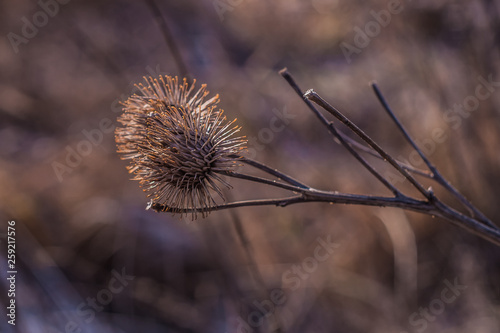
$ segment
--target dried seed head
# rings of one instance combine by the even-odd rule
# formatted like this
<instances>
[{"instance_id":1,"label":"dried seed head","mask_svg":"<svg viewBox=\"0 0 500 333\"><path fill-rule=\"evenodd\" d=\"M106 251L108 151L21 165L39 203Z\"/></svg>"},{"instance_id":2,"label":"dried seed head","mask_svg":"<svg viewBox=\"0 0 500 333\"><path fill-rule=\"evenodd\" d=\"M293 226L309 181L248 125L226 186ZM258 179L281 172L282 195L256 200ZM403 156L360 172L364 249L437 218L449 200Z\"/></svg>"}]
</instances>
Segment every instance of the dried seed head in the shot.
<instances>
[{"instance_id":1,"label":"dried seed head","mask_svg":"<svg viewBox=\"0 0 500 333\"><path fill-rule=\"evenodd\" d=\"M135 174L134 180L139 180L142 188L152 198L150 205L162 205L173 211L195 208L204 216L208 215L209 208L216 204L212 194L216 193L224 200L220 185L231 187L216 173L229 170L237 163L239 154L246 144L245 137L234 137L241 127L233 126L235 120L227 122L222 110L217 109L218 95L206 100L208 93L204 84L193 95L194 83L190 86L185 79L179 85L177 77L160 76L159 79L145 78L146 85L139 84L140 95L133 94L124 104L124 112L117 120L124 126L115 130L118 153L123 154L122 159L131 159L128 171ZM193 218L197 217L194 211Z\"/></svg>"}]
</instances>

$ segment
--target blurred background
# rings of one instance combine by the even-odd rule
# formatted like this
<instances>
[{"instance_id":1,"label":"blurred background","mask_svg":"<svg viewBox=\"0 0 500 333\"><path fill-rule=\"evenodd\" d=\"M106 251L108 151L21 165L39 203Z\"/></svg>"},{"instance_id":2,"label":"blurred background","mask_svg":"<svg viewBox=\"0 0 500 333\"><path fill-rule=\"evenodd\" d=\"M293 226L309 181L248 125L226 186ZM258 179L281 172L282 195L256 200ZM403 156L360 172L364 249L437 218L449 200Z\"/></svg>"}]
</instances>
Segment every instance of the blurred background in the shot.
<instances>
[{"instance_id":1,"label":"blurred background","mask_svg":"<svg viewBox=\"0 0 500 333\"><path fill-rule=\"evenodd\" d=\"M303 90L312 88L354 121L395 157L424 168L382 109L368 84L375 79L394 111L445 177L494 222L500 223L500 158L498 145L500 141L500 1L421 1L249 0L157 1L0 1L0 134L0 205L2 309L9 305L6 242L8 221L16 221L16 326L9 325L2 312L1 332L366 332L500 332L500 248L441 220L397 209L312 203L284 207L249 207L212 213L208 218L194 220L145 210L147 199L115 151L114 129L121 105L143 76L180 75L180 71L155 16L162 15L191 76L221 98L220 106L231 120L235 118L250 141L249 155L319 189L360 194L391 195L336 142L278 73L285 65ZM230 200L280 197L288 194L270 187L231 179ZM387 166L370 159L383 174L408 194L419 196ZM456 203L434 183L437 195L457 207ZM433 184L421 178L426 187Z\"/></svg>"}]
</instances>

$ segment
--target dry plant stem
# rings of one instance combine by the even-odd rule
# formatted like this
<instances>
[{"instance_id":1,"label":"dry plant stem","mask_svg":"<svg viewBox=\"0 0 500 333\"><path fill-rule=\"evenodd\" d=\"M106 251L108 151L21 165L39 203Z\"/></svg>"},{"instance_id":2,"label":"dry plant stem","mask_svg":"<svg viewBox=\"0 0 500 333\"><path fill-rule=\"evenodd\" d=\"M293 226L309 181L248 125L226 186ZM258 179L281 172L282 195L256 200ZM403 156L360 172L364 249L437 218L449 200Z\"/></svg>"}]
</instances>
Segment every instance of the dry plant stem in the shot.
<instances>
[{"instance_id":1,"label":"dry plant stem","mask_svg":"<svg viewBox=\"0 0 500 333\"><path fill-rule=\"evenodd\" d=\"M385 186L393 193L396 197L401 196L401 192L389 182L377 171L362 157L353 149L351 145L346 142L343 137L338 134L336 128L332 125L332 132L337 138L344 147L373 175Z\"/></svg>"},{"instance_id":2,"label":"dry plant stem","mask_svg":"<svg viewBox=\"0 0 500 333\"><path fill-rule=\"evenodd\" d=\"M214 211L239 207L272 205L284 207L292 204L310 202L324 202L340 204L353 204L371 206L402 208L432 215L438 213L433 205L426 201L416 200L412 198L404 196L400 198L345 194L317 190L313 188L308 190L303 190L303 194L283 198L271 199L246 200L242 201L232 202L215 206L208 208L208 211ZM156 211L168 211L174 213L188 213L200 211L202 209L181 209L169 207L159 204L154 203L150 207Z\"/></svg>"},{"instance_id":3,"label":"dry plant stem","mask_svg":"<svg viewBox=\"0 0 500 333\"><path fill-rule=\"evenodd\" d=\"M369 206L390 207L400 208L433 216L438 216L444 218L453 224L479 236L492 243L500 246L500 230L491 228L449 207L433 197L432 202L417 200L405 196L397 198L393 197L385 197L358 195L341 194L310 189L305 191L300 195L283 198L239 201L215 206L206 210L209 211L215 211L240 207L273 205L280 207L284 207L293 204L311 202L325 202L339 204L352 204ZM178 209L156 204L154 204L150 207L157 212L168 211L174 213L184 213L201 212L201 209Z\"/></svg>"},{"instance_id":4,"label":"dry plant stem","mask_svg":"<svg viewBox=\"0 0 500 333\"><path fill-rule=\"evenodd\" d=\"M472 217L476 217L482 222L494 228L498 228L499 227L495 224L473 205L445 179L442 176L435 168L434 175L433 179L439 183L451 193L467 208L472 211Z\"/></svg>"},{"instance_id":5,"label":"dry plant stem","mask_svg":"<svg viewBox=\"0 0 500 333\"><path fill-rule=\"evenodd\" d=\"M410 144L417 152L428 167L433 171L431 167L432 165L431 163L423 153L412 139L408 133L404 128L393 112L389 106L387 102L381 93L376 83L372 82L371 85L378 99L390 117L394 122L398 128L402 133L406 139Z\"/></svg>"},{"instance_id":6,"label":"dry plant stem","mask_svg":"<svg viewBox=\"0 0 500 333\"><path fill-rule=\"evenodd\" d=\"M273 205L283 207L293 204L308 202L325 202L341 204L354 204L371 206L390 207L395 207L418 212L434 216L439 216L448 220L452 223L469 231L491 242L500 246L500 230L487 226L480 222L461 213L442 203L430 192L431 199L427 201L423 201L414 199L401 194L399 197L387 197L344 194L317 190L313 188L302 188L262 178L238 173L231 171L222 173L228 176L257 182L301 193L300 195L277 199L269 199L241 201L218 205L207 208L196 208L182 209L170 207L159 204L152 204L151 208L157 212L168 211L174 213L189 213L209 211L215 211L225 209L249 206Z\"/></svg>"},{"instance_id":7,"label":"dry plant stem","mask_svg":"<svg viewBox=\"0 0 500 333\"><path fill-rule=\"evenodd\" d=\"M371 196L348 194L318 190L310 187L277 170L269 167L261 163L247 158L239 157L240 161L263 171L287 183L285 183L228 170L224 171L217 171L217 173L232 177L256 182L292 191L299 194L284 198L241 201L201 208L177 208L155 203L151 203L151 208L156 211L168 211L174 213L185 213L204 212L249 206L275 205L281 207L297 203L314 202L325 202L341 204L353 204L370 206L391 207L400 208L429 215L443 217L452 223L493 243L500 246L500 229L465 215L448 206L435 197L432 190L426 190L391 157L360 129L348 119L311 90L304 95L304 100L309 107L327 127L332 134L356 157L357 153L337 130L312 104L308 99L310 99L335 116L364 141L385 160L386 160L402 174L425 196L426 200L415 199L402 194L396 188L394 197ZM300 89L285 71L280 72L299 94ZM374 170L373 175L382 177ZM365 166L370 170L370 166L366 162ZM440 173L433 172L433 180L435 175ZM439 177L435 180L440 182Z\"/></svg>"},{"instance_id":8,"label":"dry plant stem","mask_svg":"<svg viewBox=\"0 0 500 333\"><path fill-rule=\"evenodd\" d=\"M500 230L490 221L486 222L482 219L478 220L466 216L462 214L441 202L435 197L431 191L426 190L409 174L387 153L357 126L335 108L328 103L315 92L311 89L303 95L314 102L333 115L343 123L375 150L404 176L412 183L417 190L421 193L437 208L439 207L439 212L433 214L444 217L453 223L481 236L490 240L495 238L500 234ZM445 182L445 187L451 186L439 173L424 155L424 159L431 170L434 179L439 182L440 180ZM393 120L397 121L398 127L404 132L407 139L413 143L412 145L423 157L423 154L412 140L391 111ZM453 194L457 193L461 196L454 188L454 192L450 190ZM436 175L440 177L436 179ZM468 202L465 198L462 199Z\"/></svg>"},{"instance_id":9,"label":"dry plant stem","mask_svg":"<svg viewBox=\"0 0 500 333\"><path fill-rule=\"evenodd\" d=\"M490 220L470 202L456 189L442 176L435 166L434 166L417 145L408 133L402 124L395 115L375 82L372 82L371 85L378 99L390 117L409 143L420 156L431 172L431 178L441 185L456 197L469 211L473 217L475 216L486 224L492 227L498 227Z\"/></svg>"},{"instance_id":10,"label":"dry plant stem","mask_svg":"<svg viewBox=\"0 0 500 333\"><path fill-rule=\"evenodd\" d=\"M372 148L380 154L380 156L395 168L399 172L421 193L429 200L431 199L431 195L429 191L425 190L415 179L405 170L386 152L374 141L356 125L335 108L318 95L314 90L310 89L304 95L304 97L314 102L333 115L356 134Z\"/></svg>"},{"instance_id":11,"label":"dry plant stem","mask_svg":"<svg viewBox=\"0 0 500 333\"><path fill-rule=\"evenodd\" d=\"M301 193L310 189L311 188L304 188L278 182L277 181L250 175L244 174L229 170L224 171L218 171L217 173L231 177L236 178L252 181L280 188L296 192Z\"/></svg>"},{"instance_id":12,"label":"dry plant stem","mask_svg":"<svg viewBox=\"0 0 500 333\"><path fill-rule=\"evenodd\" d=\"M389 182L379 173L362 157L355 151L349 143L347 143L343 136L340 135L339 132L332 122L328 121L314 106L310 101L302 96L301 90L294 80L285 68L279 72L291 86L301 97L311 110L318 118L328 129L329 131L363 166L386 187L396 196L400 196L401 195L400 191L396 188Z\"/></svg>"},{"instance_id":13,"label":"dry plant stem","mask_svg":"<svg viewBox=\"0 0 500 333\"><path fill-rule=\"evenodd\" d=\"M376 151L371 148L364 145L354 140L345 134L341 131L337 129L338 134L346 141L355 148L366 153L379 159L383 159ZM430 172L416 168L397 160L395 161L404 169L408 171L433 180L432 174Z\"/></svg>"},{"instance_id":14,"label":"dry plant stem","mask_svg":"<svg viewBox=\"0 0 500 333\"><path fill-rule=\"evenodd\" d=\"M154 0L147 0L146 2L154 16L155 20L159 27L161 31L165 41L169 48L173 56L181 77L185 77L192 81L190 76L186 65L181 55L178 47L176 42L171 33L167 23L159 8Z\"/></svg>"},{"instance_id":15,"label":"dry plant stem","mask_svg":"<svg viewBox=\"0 0 500 333\"><path fill-rule=\"evenodd\" d=\"M303 96L304 94L289 72L284 68L279 72L282 76L306 104L309 108L329 129L334 128L336 133L335 138L341 143L339 136L343 138L346 142L354 147L379 159L384 159L375 150L360 143L354 140L345 134L340 130L336 128L334 124L330 122L316 109L312 103ZM401 162L396 161L402 168L412 172L428 178L432 178L428 172L407 165Z\"/></svg>"},{"instance_id":16,"label":"dry plant stem","mask_svg":"<svg viewBox=\"0 0 500 333\"><path fill-rule=\"evenodd\" d=\"M446 219L456 226L463 228L499 246L500 246L500 229L497 227L491 227L484 224L475 219L465 215L457 211L446 205L438 200L432 203L437 208L439 213L434 215L440 216Z\"/></svg>"},{"instance_id":17,"label":"dry plant stem","mask_svg":"<svg viewBox=\"0 0 500 333\"><path fill-rule=\"evenodd\" d=\"M250 158L234 156L229 157L239 158L241 162L245 163L256 168L261 170L282 180L288 183L288 184L296 186L305 189L309 189L309 186L308 186L289 176L283 173L276 169L270 167L260 162L250 159Z\"/></svg>"}]
</instances>

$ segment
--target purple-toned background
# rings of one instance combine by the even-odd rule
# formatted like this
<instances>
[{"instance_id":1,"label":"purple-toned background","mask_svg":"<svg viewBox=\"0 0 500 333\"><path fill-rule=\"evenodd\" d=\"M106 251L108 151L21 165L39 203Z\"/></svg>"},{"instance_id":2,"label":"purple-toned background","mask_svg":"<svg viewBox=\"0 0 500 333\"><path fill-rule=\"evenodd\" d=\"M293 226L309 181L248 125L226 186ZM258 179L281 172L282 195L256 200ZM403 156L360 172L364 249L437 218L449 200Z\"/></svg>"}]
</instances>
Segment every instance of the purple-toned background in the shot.
<instances>
[{"instance_id":1,"label":"purple-toned background","mask_svg":"<svg viewBox=\"0 0 500 333\"><path fill-rule=\"evenodd\" d=\"M500 331L500 249L439 219L393 209L309 203L286 207L252 207L212 213L207 219L193 221L145 210L147 199L116 153L113 130L120 110L119 101L124 101L144 75L180 74L147 1L21 1L0 1L0 174L1 286L0 302L4 310L8 304L7 221L16 220L16 327L7 324L8 317L0 311L1 332L262 332L496 332ZM250 142L249 151L255 158L320 189L361 194L390 194L331 137L277 72L286 65L303 90L312 88L347 115L393 155L418 167L424 167L382 110L368 84L375 79L398 116L443 174L493 221L500 224L500 61L500 1L463 1L218 0L157 1L192 76L221 98L220 106L230 119L237 118ZM244 181L231 180L230 200L278 197L287 193ZM379 170L407 193L418 195L388 167L370 158ZM457 204L435 184L436 194L451 204Z\"/></svg>"}]
</instances>

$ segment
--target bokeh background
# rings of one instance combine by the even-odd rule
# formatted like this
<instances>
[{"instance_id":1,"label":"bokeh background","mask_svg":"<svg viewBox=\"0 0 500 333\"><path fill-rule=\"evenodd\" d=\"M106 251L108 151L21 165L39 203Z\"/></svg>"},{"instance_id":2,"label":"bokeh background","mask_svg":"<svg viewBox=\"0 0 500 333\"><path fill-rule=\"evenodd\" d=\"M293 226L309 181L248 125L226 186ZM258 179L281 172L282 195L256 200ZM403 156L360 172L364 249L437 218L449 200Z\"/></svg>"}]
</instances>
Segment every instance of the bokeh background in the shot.
<instances>
[{"instance_id":1,"label":"bokeh background","mask_svg":"<svg viewBox=\"0 0 500 333\"><path fill-rule=\"evenodd\" d=\"M208 218L194 220L145 210L147 199L116 153L113 130L120 106L144 75L181 74L149 2L145 1L13 1L0 1L0 144L1 306L7 307L6 221L16 220L17 272L16 289L17 319L15 328L8 324L2 310L1 332L348 332L500 332L500 249L439 219L399 210L313 203L285 207L250 207L212 213ZM249 150L255 158L320 189L349 193L389 195L381 185L334 141L277 72L286 65L303 90L312 88L347 115L396 157L407 161L413 152L380 107L368 83L375 79L394 110L417 141L426 144L428 155L446 177L492 220L500 224L500 155L500 87L492 85L490 94L473 111L460 113L455 106L470 101L482 79L500 82L500 1L379 1L283 0L267 1L245 0L157 1L156 5L165 20L191 75L221 97L220 105L230 119L237 118L244 135L252 139ZM262 185L232 180L228 199L280 197L287 194ZM407 193L417 195L384 164L370 160ZM319 245L329 240L337 245L322 262L315 255ZM276 112L289 117L279 131L269 131ZM457 204L435 184L436 194L451 204ZM359 32L369 28L372 36L364 39ZM435 131L442 132L439 142L432 138ZM424 168L420 161L413 158L414 166ZM34 20L41 26L29 30ZM346 56L346 46L356 51Z\"/></svg>"}]
</instances>

